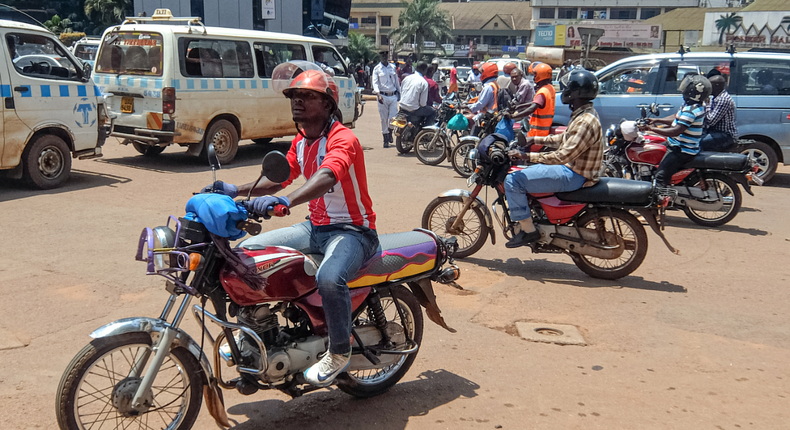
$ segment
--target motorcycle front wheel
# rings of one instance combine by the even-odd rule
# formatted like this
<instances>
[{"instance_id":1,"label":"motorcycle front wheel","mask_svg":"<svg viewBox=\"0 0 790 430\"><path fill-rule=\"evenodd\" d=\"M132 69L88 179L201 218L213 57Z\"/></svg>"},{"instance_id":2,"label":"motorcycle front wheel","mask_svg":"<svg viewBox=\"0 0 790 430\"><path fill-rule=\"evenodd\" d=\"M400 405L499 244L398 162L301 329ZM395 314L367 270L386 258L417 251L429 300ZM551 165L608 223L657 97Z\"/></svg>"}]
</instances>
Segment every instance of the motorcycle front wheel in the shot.
<instances>
[{"instance_id":1,"label":"motorcycle front wheel","mask_svg":"<svg viewBox=\"0 0 790 430\"><path fill-rule=\"evenodd\" d=\"M153 355L150 335L143 333L127 333L111 337L95 339L81 350L66 368L57 391L56 412L58 423L61 429L75 430L109 428L150 428L174 430L186 430L192 428L201 407L203 388L203 372L195 357L186 348L173 348L164 361L147 396L147 410L139 413L131 407L132 400ZM135 375L133 371L135 367L143 368Z\"/></svg>"},{"instance_id":2,"label":"motorcycle front wheel","mask_svg":"<svg viewBox=\"0 0 790 430\"><path fill-rule=\"evenodd\" d=\"M474 172L474 162L467 157L470 150L475 148L475 142L465 142L456 146L451 153L451 162L454 170L462 177L467 178Z\"/></svg>"},{"instance_id":3,"label":"motorcycle front wheel","mask_svg":"<svg viewBox=\"0 0 790 430\"><path fill-rule=\"evenodd\" d=\"M571 252L570 254L575 264L584 272L594 278L613 280L629 275L639 267L646 256L648 244L647 235L642 225L633 215L626 211L612 208L610 213L608 209L602 215L596 216L593 212L588 212L579 217L577 224L580 228L586 228L615 234L623 240L625 248L620 256L614 259L604 259Z\"/></svg>"},{"instance_id":4,"label":"motorcycle front wheel","mask_svg":"<svg viewBox=\"0 0 790 430\"><path fill-rule=\"evenodd\" d=\"M367 398L379 395L385 392L397 383L409 369L416 358L417 352L401 355L397 361L385 368L348 371L338 376L337 380L339 389L351 395L361 398ZM388 323L393 322L403 328L404 332L418 345L422 343L424 319L419 302L411 291L401 285L397 285L380 291L381 305ZM354 322L354 326L373 325L375 320L369 308ZM401 345L405 349L410 345Z\"/></svg>"},{"instance_id":5,"label":"motorcycle front wheel","mask_svg":"<svg viewBox=\"0 0 790 430\"><path fill-rule=\"evenodd\" d=\"M453 196L449 197L439 197L430 202L423 213L422 228L430 230L443 238L455 237L458 244L458 250L453 254L453 258L462 258L470 256L480 250L484 244L490 232L483 211L478 207L472 207L464 214L458 227L454 229L452 226L455 222L464 206L464 202L461 196Z\"/></svg>"},{"instance_id":6,"label":"motorcycle front wheel","mask_svg":"<svg viewBox=\"0 0 790 430\"><path fill-rule=\"evenodd\" d=\"M709 174L706 180L707 185L710 190L716 191L716 195L720 197L723 201L721 209L713 211L708 211L684 207L683 209L688 218L699 225L710 227L714 227L724 225L733 219L738 213L742 203L742 194L736 182L730 177L720 174ZM698 187L701 183L698 181L693 186Z\"/></svg>"},{"instance_id":7,"label":"motorcycle front wheel","mask_svg":"<svg viewBox=\"0 0 790 430\"><path fill-rule=\"evenodd\" d=\"M446 135L441 131L427 129L421 131L416 137L414 141L414 148L416 156L421 162L427 165L437 165L446 159L446 146L450 144ZM437 132L439 135L437 138Z\"/></svg>"}]
</instances>

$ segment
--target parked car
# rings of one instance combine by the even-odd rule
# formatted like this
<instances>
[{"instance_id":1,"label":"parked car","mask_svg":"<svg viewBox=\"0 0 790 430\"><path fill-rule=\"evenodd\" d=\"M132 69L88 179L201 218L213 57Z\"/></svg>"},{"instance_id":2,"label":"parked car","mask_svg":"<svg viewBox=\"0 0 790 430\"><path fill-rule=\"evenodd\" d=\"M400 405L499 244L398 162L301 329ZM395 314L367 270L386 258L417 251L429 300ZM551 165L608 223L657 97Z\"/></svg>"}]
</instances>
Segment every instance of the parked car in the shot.
<instances>
[{"instance_id":1,"label":"parked car","mask_svg":"<svg viewBox=\"0 0 790 430\"><path fill-rule=\"evenodd\" d=\"M593 101L604 128L625 119L639 118L641 108L656 102L664 116L674 113L679 109L683 101L678 86L686 74L693 73L707 74L711 69L718 69L728 81L728 90L737 106L737 124L740 138L755 140L742 150L755 156L760 166L760 176L766 181L772 177L779 163L790 164L790 54L745 52L732 54L728 53L681 53L656 54L630 57L616 62L596 72L600 83L599 96ZM554 119L555 125L568 125L570 112L566 109L557 109ZM560 104L560 93L556 101Z\"/></svg>"},{"instance_id":2,"label":"parked car","mask_svg":"<svg viewBox=\"0 0 790 430\"><path fill-rule=\"evenodd\" d=\"M458 79L459 95L464 98L468 92L468 83L466 82L468 77L471 72L471 67L463 66L457 66L456 69ZM449 88L450 71L452 68L452 64L448 67L441 67L439 68L445 79L438 85L443 89L442 93L444 94L444 89Z\"/></svg>"}]
</instances>

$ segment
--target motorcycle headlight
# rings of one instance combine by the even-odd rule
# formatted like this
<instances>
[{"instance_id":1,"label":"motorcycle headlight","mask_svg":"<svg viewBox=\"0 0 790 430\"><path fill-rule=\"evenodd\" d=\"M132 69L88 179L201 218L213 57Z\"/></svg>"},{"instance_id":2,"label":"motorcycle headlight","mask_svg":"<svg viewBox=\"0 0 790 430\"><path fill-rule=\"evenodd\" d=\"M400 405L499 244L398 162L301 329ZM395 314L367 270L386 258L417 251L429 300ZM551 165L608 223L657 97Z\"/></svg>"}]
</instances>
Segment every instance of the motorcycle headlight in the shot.
<instances>
[{"instance_id":1,"label":"motorcycle headlight","mask_svg":"<svg viewBox=\"0 0 790 430\"><path fill-rule=\"evenodd\" d=\"M467 157L468 159L473 160L477 160L479 156L478 154L478 150L476 149L472 149L468 152Z\"/></svg>"},{"instance_id":2,"label":"motorcycle headlight","mask_svg":"<svg viewBox=\"0 0 790 430\"><path fill-rule=\"evenodd\" d=\"M153 256L155 269L158 271L167 268L174 267L178 267L178 263L175 255L166 253L156 252L158 250L171 249L175 247L176 241L176 234L171 228L164 226L160 226L153 229L153 236L154 254Z\"/></svg>"}]
</instances>

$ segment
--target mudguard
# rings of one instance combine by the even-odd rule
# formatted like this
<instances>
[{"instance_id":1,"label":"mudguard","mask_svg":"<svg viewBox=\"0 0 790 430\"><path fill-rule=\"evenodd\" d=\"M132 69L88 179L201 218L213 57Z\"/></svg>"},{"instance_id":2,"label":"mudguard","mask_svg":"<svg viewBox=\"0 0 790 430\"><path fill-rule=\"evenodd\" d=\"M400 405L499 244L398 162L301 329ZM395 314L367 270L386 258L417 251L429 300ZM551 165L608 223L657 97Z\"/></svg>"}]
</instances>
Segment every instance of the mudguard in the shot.
<instances>
[{"instance_id":1,"label":"mudguard","mask_svg":"<svg viewBox=\"0 0 790 430\"><path fill-rule=\"evenodd\" d=\"M744 188L744 189L749 195L754 196L754 194L751 189L751 186L749 182L744 173L736 172L731 172L726 174Z\"/></svg>"},{"instance_id":2,"label":"mudguard","mask_svg":"<svg viewBox=\"0 0 790 430\"><path fill-rule=\"evenodd\" d=\"M479 207L484 213L487 227L489 228L491 235L491 240L492 244L495 244L495 237L491 213L486 206L484 201L477 195L476 200L472 205L472 207ZM460 197L465 200L471 198L471 191L460 189L453 189L444 192L438 196L441 199L447 197ZM475 137L473 138L479 140L479 139Z\"/></svg>"},{"instance_id":3,"label":"mudguard","mask_svg":"<svg viewBox=\"0 0 790 430\"><path fill-rule=\"evenodd\" d=\"M436 302L436 297L430 279L426 278L422 278L422 279L408 283L408 285L421 305L426 309L426 314L430 320L452 333L456 333L456 330L448 326L445 322L443 318Z\"/></svg>"},{"instance_id":4,"label":"mudguard","mask_svg":"<svg viewBox=\"0 0 790 430\"><path fill-rule=\"evenodd\" d=\"M440 131L440 127L439 127L435 125L430 125L428 126L423 126L422 128L423 132L425 130L437 131L436 132Z\"/></svg>"}]
</instances>

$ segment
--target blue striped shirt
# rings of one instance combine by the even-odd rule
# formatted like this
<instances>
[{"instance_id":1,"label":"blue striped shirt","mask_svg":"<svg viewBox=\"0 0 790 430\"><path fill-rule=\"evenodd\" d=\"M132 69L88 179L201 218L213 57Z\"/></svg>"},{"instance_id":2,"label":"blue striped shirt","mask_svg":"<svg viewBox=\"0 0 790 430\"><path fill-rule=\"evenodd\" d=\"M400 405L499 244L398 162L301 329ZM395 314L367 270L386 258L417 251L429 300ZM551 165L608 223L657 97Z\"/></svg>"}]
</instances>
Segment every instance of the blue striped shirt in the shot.
<instances>
[{"instance_id":1,"label":"blue striped shirt","mask_svg":"<svg viewBox=\"0 0 790 430\"><path fill-rule=\"evenodd\" d=\"M705 106L698 104L690 105L684 104L678 112L672 124L673 127L677 125L684 125L687 127L685 131L676 137L668 137L668 145L680 147L681 151L686 154L695 155L700 152L699 143L702 134L702 130L705 117Z\"/></svg>"}]
</instances>

